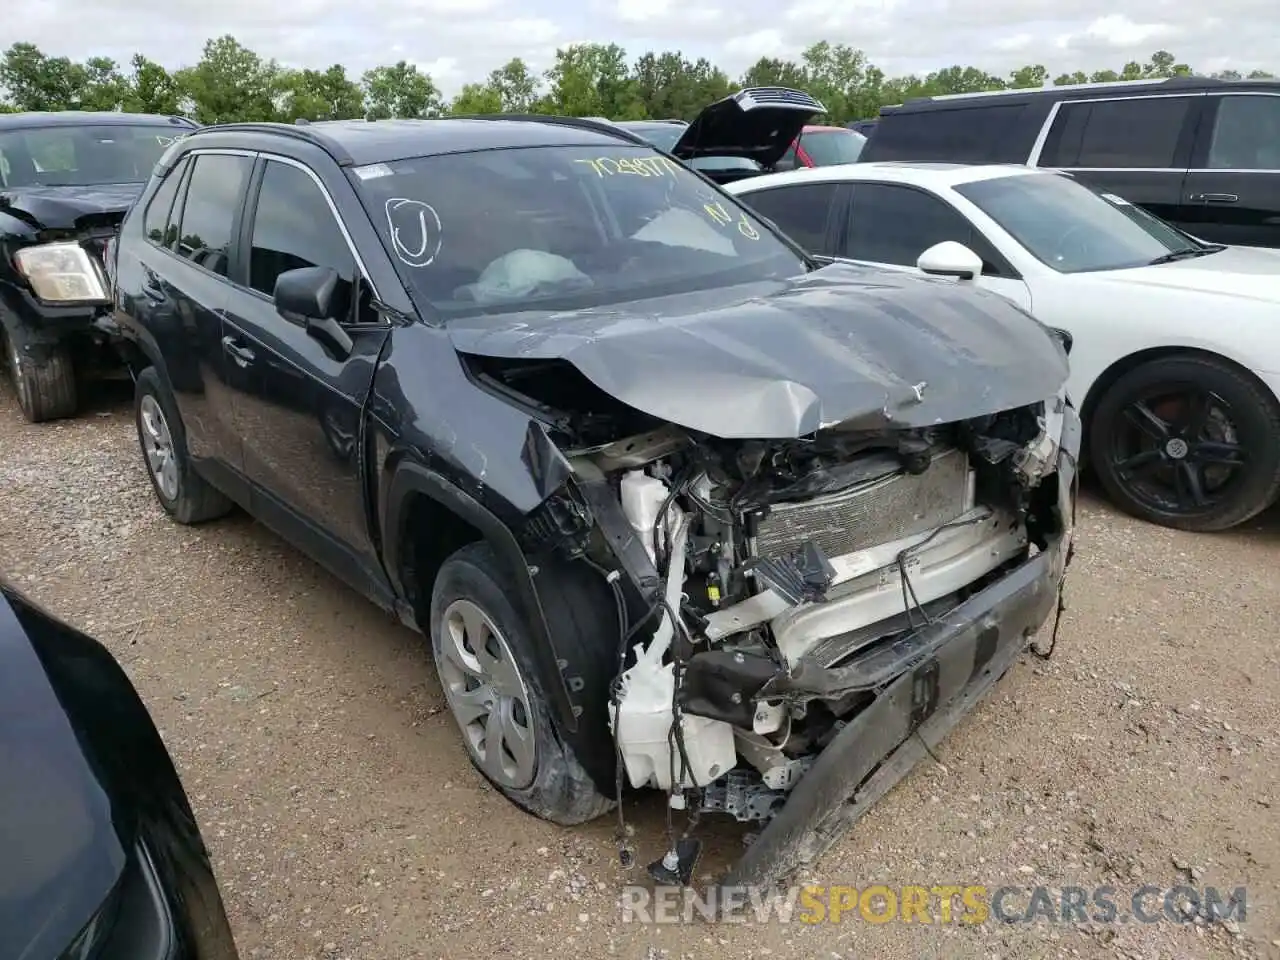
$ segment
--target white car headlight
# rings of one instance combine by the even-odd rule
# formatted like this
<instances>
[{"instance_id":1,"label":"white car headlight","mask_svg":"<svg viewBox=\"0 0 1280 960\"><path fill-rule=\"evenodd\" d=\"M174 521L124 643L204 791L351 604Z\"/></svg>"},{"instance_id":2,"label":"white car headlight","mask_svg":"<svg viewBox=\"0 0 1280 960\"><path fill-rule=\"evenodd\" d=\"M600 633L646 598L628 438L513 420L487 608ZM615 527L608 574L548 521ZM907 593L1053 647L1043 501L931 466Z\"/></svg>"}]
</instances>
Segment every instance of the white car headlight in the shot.
<instances>
[{"instance_id":1,"label":"white car headlight","mask_svg":"<svg viewBox=\"0 0 1280 960\"><path fill-rule=\"evenodd\" d=\"M28 280L35 295L42 300L61 303L94 302L106 301L108 297L101 269L89 253L76 242L53 242L19 249L14 256L15 265Z\"/></svg>"}]
</instances>

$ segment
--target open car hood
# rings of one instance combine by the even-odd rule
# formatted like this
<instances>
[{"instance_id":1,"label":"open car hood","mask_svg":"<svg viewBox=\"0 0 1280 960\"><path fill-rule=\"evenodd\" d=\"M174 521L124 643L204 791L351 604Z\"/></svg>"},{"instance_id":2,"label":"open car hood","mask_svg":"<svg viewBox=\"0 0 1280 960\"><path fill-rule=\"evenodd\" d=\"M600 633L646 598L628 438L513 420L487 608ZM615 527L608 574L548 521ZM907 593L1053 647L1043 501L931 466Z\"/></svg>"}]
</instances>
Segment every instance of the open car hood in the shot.
<instances>
[{"instance_id":1,"label":"open car hood","mask_svg":"<svg viewBox=\"0 0 1280 960\"><path fill-rule=\"evenodd\" d=\"M779 161L811 118L826 111L824 105L803 91L782 87L755 87L745 89L709 105L690 123L670 152L685 161L706 156L737 156L750 158L769 168Z\"/></svg>"},{"instance_id":2,"label":"open car hood","mask_svg":"<svg viewBox=\"0 0 1280 960\"><path fill-rule=\"evenodd\" d=\"M1049 329L1002 296L951 281L835 263L787 281L764 282L577 311L484 315L447 321L448 334L459 353L513 360L562 360L572 365L597 387L627 405L668 422L726 439L798 438L839 423L869 429L920 427L962 420L1030 404L1054 395L1068 379L1067 353Z\"/></svg>"}]
</instances>

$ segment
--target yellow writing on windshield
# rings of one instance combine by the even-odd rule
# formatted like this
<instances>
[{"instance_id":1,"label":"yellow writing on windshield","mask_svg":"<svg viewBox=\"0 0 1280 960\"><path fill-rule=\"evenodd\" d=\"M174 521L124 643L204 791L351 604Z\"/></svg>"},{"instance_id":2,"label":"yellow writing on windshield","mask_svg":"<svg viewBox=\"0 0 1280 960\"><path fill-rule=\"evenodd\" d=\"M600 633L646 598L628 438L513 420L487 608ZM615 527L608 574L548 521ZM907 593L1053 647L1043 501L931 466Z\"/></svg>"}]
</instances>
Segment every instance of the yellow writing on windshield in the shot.
<instances>
[{"instance_id":1,"label":"yellow writing on windshield","mask_svg":"<svg viewBox=\"0 0 1280 960\"><path fill-rule=\"evenodd\" d=\"M590 165L598 177L602 178L623 175L646 177L672 177L680 168L679 164L667 157L659 156L644 156L642 157L601 157L589 159L578 159L573 162Z\"/></svg>"},{"instance_id":2,"label":"yellow writing on windshield","mask_svg":"<svg viewBox=\"0 0 1280 960\"><path fill-rule=\"evenodd\" d=\"M710 219L718 225L723 227L727 227L734 224L735 220L734 215L728 211L720 201L713 201L704 204L703 209ZM757 229L753 226L744 213L737 217L736 225L737 231L749 240L758 240L760 235Z\"/></svg>"}]
</instances>

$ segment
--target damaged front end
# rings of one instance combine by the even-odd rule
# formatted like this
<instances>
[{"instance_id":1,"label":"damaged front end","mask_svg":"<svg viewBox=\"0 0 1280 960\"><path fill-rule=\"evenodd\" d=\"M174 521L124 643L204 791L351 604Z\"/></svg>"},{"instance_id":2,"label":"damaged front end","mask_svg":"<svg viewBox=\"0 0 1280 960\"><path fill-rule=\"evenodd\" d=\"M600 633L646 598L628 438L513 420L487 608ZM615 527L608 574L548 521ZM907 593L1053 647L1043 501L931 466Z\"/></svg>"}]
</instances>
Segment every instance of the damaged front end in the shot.
<instances>
[{"instance_id":1,"label":"damaged front end","mask_svg":"<svg viewBox=\"0 0 1280 960\"><path fill-rule=\"evenodd\" d=\"M558 416L544 404L553 428L532 427L526 460L546 481L548 498L525 530L527 546L587 558L619 588L624 644L610 702L610 725L629 784L666 791L676 809L721 813L762 827L728 880L758 885L782 878L811 860L912 765L1010 666L1058 603L1070 543L1081 424L1060 391L1044 400L969 419L921 427L869 427L858 417L796 439L726 440L697 430L635 418L624 440L605 439L604 417ZM687 836L650 870L661 880L688 881L698 845ZM520 377L489 372L477 376L518 390Z\"/></svg>"}]
</instances>

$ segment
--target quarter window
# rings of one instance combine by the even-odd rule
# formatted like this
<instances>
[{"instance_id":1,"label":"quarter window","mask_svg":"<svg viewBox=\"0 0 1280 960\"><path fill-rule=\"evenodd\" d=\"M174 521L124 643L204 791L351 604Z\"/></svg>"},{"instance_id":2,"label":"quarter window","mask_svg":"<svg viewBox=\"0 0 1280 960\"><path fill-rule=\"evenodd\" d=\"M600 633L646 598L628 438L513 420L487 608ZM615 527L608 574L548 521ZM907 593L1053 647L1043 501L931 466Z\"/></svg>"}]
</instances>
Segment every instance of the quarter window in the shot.
<instances>
[{"instance_id":1,"label":"quarter window","mask_svg":"<svg viewBox=\"0 0 1280 960\"><path fill-rule=\"evenodd\" d=\"M1280 97L1265 95L1229 95L1220 98L1207 165L1210 169L1265 170L1280 170Z\"/></svg>"},{"instance_id":2,"label":"quarter window","mask_svg":"<svg viewBox=\"0 0 1280 960\"><path fill-rule=\"evenodd\" d=\"M338 302L342 310L339 316L345 316L356 269L354 257L321 190L306 172L291 165L269 161L265 168L255 214L249 258L249 283L252 288L270 296L274 294L276 279L286 271L308 267L329 267L336 271L340 279Z\"/></svg>"},{"instance_id":3,"label":"quarter window","mask_svg":"<svg viewBox=\"0 0 1280 960\"><path fill-rule=\"evenodd\" d=\"M1043 166L1067 168L1142 168L1167 169L1176 167L1175 158L1184 123L1194 99L1189 97L1147 97L1082 103L1063 103L1059 109L1039 163Z\"/></svg>"},{"instance_id":4,"label":"quarter window","mask_svg":"<svg viewBox=\"0 0 1280 960\"><path fill-rule=\"evenodd\" d=\"M203 154L196 157L186 193L186 198L182 213L177 248L179 255L220 276L228 276L230 251L235 220L253 162L250 158L236 155Z\"/></svg>"},{"instance_id":5,"label":"quarter window","mask_svg":"<svg viewBox=\"0 0 1280 960\"><path fill-rule=\"evenodd\" d=\"M770 219L786 234L811 253L822 254L830 252L827 237L828 219L838 186L833 183L812 183L796 186L772 188L744 195L740 198L762 215Z\"/></svg>"}]
</instances>

